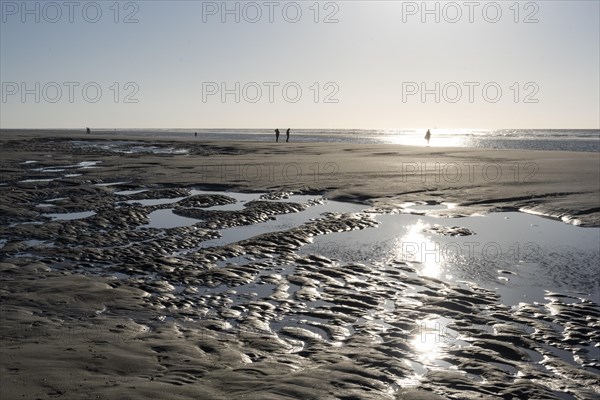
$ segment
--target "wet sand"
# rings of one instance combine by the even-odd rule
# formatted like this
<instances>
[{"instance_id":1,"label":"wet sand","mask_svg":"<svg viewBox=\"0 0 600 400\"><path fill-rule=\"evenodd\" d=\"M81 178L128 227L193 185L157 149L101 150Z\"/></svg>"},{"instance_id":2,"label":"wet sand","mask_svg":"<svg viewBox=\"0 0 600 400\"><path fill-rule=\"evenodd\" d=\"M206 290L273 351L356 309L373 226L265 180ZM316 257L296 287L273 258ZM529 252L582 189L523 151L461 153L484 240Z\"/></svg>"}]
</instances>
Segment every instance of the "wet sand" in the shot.
<instances>
[{"instance_id":1,"label":"wet sand","mask_svg":"<svg viewBox=\"0 0 600 400\"><path fill-rule=\"evenodd\" d=\"M600 158L599 153L588 153L424 147L383 145L359 145L312 143L203 142L201 138L187 140L115 135L76 135L66 132L53 133L53 139L39 133L2 131L3 173L5 181L11 182L12 171L22 172L19 163L33 158L46 160L48 165L92 158L103 161L103 169L95 177L104 180L127 180L132 183L182 186L197 185L243 190L312 190L325 193L329 199L395 206L407 201L445 201L468 207L466 213L494 209L523 209L590 226L600 226L600 182L598 178ZM100 149L101 140L126 141L130 139L163 148L168 153L158 155L140 153L128 155ZM81 146L74 153L72 140L77 138L86 140L99 139L96 146ZM187 156L169 157L168 150L188 150Z\"/></svg>"},{"instance_id":2,"label":"wet sand","mask_svg":"<svg viewBox=\"0 0 600 400\"><path fill-rule=\"evenodd\" d=\"M468 149L326 144L203 142L199 140L159 141L108 136L57 134L52 139L35 133L2 134L1 290L0 398L88 398L91 392L99 398L248 399L350 399L593 398L600 394L598 353L600 309L598 299L548 292L546 304L524 302L515 307L503 304L498 293L471 283L450 282L418 274L418 267L401 259L382 262L346 262L302 251L315 237L372 228L378 224L371 212L330 213L257 236L211 246L202 245L221 239L220 232L266 223L285 215L299 215L322 202L319 196L369 205L379 212L396 212L405 202L454 203L445 216L524 209L586 226L600 226L598 154L589 153L497 151ZM199 222L166 228L148 226L153 212L165 210ZM237 208L234 195L195 193L191 188L270 192ZM446 235L473 233L458 227L435 232ZM294 201L289 192L314 196L314 200Z\"/></svg>"}]
</instances>

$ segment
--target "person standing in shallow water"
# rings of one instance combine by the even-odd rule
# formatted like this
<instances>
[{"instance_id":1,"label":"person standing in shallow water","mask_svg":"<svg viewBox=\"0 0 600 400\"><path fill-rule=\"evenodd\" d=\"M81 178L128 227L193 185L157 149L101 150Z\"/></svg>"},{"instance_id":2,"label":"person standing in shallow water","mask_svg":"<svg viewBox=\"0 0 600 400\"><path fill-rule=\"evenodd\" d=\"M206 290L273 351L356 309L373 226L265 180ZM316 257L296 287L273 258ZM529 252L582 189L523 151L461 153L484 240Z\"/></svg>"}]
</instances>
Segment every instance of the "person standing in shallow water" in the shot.
<instances>
[{"instance_id":1,"label":"person standing in shallow water","mask_svg":"<svg viewBox=\"0 0 600 400\"><path fill-rule=\"evenodd\" d=\"M280 132L278 128L276 130L275 128L276 142L278 142L280 134Z\"/></svg>"},{"instance_id":2,"label":"person standing in shallow water","mask_svg":"<svg viewBox=\"0 0 600 400\"><path fill-rule=\"evenodd\" d=\"M89 127L86 128L86 133L89 134L91 133L91 131Z\"/></svg>"},{"instance_id":3,"label":"person standing in shallow water","mask_svg":"<svg viewBox=\"0 0 600 400\"><path fill-rule=\"evenodd\" d=\"M431 133L429 129L428 129L425 135L425 140L427 141L427 145L429 145L430 140L431 136Z\"/></svg>"},{"instance_id":4,"label":"person standing in shallow water","mask_svg":"<svg viewBox=\"0 0 600 400\"><path fill-rule=\"evenodd\" d=\"M290 134L290 128L288 128L286 132L286 142L289 142Z\"/></svg>"}]
</instances>

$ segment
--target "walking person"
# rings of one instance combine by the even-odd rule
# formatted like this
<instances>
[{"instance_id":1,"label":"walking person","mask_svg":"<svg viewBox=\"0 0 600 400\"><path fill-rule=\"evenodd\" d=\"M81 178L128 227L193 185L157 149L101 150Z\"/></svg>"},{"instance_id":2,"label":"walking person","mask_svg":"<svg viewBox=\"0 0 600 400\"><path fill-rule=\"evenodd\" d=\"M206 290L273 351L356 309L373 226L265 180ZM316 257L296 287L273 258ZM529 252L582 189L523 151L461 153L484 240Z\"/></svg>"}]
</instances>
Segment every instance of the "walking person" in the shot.
<instances>
[{"instance_id":1,"label":"walking person","mask_svg":"<svg viewBox=\"0 0 600 400\"><path fill-rule=\"evenodd\" d=\"M276 130L275 128L276 142L278 142L280 134L280 132L278 128Z\"/></svg>"},{"instance_id":2,"label":"walking person","mask_svg":"<svg viewBox=\"0 0 600 400\"><path fill-rule=\"evenodd\" d=\"M286 142L289 142L290 134L290 128L288 128L286 132Z\"/></svg>"},{"instance_id":3,"label":"walking person","mask_svg":"<svg viewBox=\"0 0 600 400\"><path fill-rule=\"evenodd\" d=\"M429 145L430 140L431 136L431 133L429 129L428 129L425 135L425 140L427 141L427 145Z\"/></svg>"}]
</instances>

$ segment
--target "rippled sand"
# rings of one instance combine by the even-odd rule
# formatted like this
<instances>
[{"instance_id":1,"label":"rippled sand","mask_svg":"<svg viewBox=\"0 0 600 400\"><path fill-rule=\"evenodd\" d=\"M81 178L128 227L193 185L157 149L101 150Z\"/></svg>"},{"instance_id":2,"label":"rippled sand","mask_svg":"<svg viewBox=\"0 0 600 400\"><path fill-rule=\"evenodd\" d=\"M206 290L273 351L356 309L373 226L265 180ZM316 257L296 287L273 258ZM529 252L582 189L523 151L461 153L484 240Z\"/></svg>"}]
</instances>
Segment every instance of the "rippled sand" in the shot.
<instances>
[{"instance_id":1,"label":"rippled sand","mask_svg":"<svg viewBox=\"0 0 600 400\"><path fill-rule=\"evenodd\" d=\"M11 181L1 187L3 206L0 251L2 346L0 352L1 398L88 398L91 391L102 398L394 399L479 398L593 399L600 395L600 310L594 265L599 253L591 248L599 229L570 227L586 233L565 233L576 242L559 247L548 236L541 237L538 259L509 264L506 257L460 260L449 258L436 264L439 270L432 274L427 259L420 259L418 252L399 253L388 239L398 236L404 243L422 243L423 237L438 243L463 244L471 240L522 243L540 225L549 231L541 218L511 233L494 215L482 220L444 215L449 207L411 205L378 207L329 201L312 189L247 193L202 191L198 181L184 184L147 183L137 174L124 169L119 180L99 179L111 156L73 152L78 158L64 168L83 177L59 177L52 181L15 183L29 178L33 168L50 168L55 164L32 153L29 162L11 170ZM82 161L103 161L95 164L78 164Z\"/></svg>"}]
</instances>

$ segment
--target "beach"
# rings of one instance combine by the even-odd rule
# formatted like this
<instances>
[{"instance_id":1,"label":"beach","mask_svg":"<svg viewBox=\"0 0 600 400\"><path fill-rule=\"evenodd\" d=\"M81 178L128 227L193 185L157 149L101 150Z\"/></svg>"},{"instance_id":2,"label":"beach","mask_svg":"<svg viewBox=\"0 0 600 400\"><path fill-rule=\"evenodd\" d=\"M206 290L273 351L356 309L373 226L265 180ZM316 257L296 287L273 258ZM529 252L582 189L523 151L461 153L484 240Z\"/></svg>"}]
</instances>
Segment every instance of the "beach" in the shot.
<instances>
[{"instance_id":1,"label":"beach","mask_svg":"<svg viewBox=\"0 0 600 400\"><path fill-rule=\"evenodd\" d=\"M477 209L488 210L499 207L526 210L591 226L600 226L598 166L600 156L596 153L511 150L490 150L447 147L376 145L352 145L333 143L220 142L177 138L163 139L107 135L79 135L57 131L51 140L35 131L29 133L4 131L3 135L3 153L15 164L40 156L58 165L63 161L88 160L90 155L104 155L102 172L87 174L92 178L116 181L127 179L147 185L200 185L242 190L313 190L325 193L331 199L392 206L408 201L444 201L469 206L472 212ZM94 146L82 147L74 146L78 154L68 154L72 139L136 142L162 145L166 149L162 155L149 152L127 154L104 151ZM190 151L181 157L164 157L176 149ZM31 138L12 147L9 138ZM12 170L5 168L3 174L9 178Z\"/></svg>"},{"instance_id":2,"label":"beach","mask_svg":"<svg viewBox=\"0 0 600 400\"><path fill-rule=\"evenodd\" d=\"M511 150L369 144L301 142L221 141L190 137L161 138L106 134L3 130L0 135L2 157L0 254L2 398L95 398L250 399L441 399L488 398L591 399L600 395L600 314L596 247L600 222L600 160L598 152ZM418 245L464 246L479 239L475 256L435 261L436 272ZM518 256L488 257L482 251L492 243L503 251L513 243L523 246ZM410 249L391 245L391 240L412 244ZM525 246L537 245L530 255Z\"/></svg>"}]
</instances>

